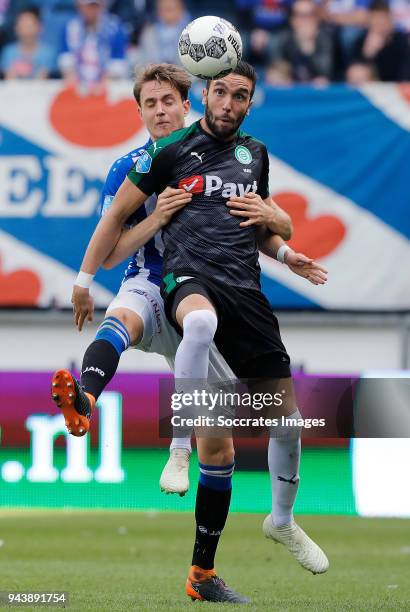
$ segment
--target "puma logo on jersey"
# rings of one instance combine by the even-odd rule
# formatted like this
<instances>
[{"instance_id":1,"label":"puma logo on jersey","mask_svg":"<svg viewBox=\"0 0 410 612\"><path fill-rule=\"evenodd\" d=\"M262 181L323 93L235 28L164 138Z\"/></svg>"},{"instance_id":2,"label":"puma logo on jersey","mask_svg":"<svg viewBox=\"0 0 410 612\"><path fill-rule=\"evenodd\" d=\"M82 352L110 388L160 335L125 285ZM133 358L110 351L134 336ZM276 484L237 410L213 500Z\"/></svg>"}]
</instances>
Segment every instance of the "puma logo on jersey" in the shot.
<instances>
[{"instance_id":1,"label":"puma logo on jersey","mask_svg":"<svg viewBox=\"0 0 410 612\"><path fill-rule=\"evenodd\" d=\"M196 153L198 152L193 151L192 153L191 151L191 156L197 157L202 164L202 159L204 155L204 153L200 154Z\"/></svg>"}]
</instances>

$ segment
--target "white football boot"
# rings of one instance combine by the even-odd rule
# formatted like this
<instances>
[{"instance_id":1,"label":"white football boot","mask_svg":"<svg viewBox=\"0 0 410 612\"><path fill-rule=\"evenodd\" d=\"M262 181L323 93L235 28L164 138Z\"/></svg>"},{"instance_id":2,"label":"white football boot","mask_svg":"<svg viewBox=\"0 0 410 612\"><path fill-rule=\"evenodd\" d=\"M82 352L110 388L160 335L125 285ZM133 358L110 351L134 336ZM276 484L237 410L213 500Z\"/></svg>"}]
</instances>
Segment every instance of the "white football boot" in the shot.
<instances>
[{"instance_id":1,"label":"white football boot","mask_svg":"<svg viewBox=\"0 0 410 612\"><path fill-rule=\"evenodd\" d=\"M277 543L283 544L302 566L304 568L315 574L325 573L329 567L329 562L325 554L321 549L294 521L288 525L277 527L272 524L271 514L265 518L263 525L263 532L265 537L273 540Z\"/></svg>"},{"instance_id":2,"label":"white football boot","mask_svg":"<svg viewBox=\"0 0 410 612\"><path fill-rule=\"evenodd\" d=\"M188 450L183 448L173 448L170 452L170 456L162 472L159 483L162 491L168 493L176 493L183 497L189 488L189 462L190 454Z\"/></svg>"}]
</instances>

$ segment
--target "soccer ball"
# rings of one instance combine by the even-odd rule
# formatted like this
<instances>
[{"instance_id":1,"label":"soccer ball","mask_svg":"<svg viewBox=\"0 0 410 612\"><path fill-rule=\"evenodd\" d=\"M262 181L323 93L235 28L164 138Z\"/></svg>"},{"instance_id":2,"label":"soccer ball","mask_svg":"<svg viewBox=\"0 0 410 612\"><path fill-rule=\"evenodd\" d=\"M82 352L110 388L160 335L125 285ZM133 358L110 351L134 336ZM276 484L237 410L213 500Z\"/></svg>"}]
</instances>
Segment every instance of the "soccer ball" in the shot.
<instances>
[{"instance_id":1,"label":"soccer ball","mask_svg":"<svg viewBox=\"0 0 410 612\"><path fill-rule=\"evenodd\" d=\"M235 69L242 56L242 41L239 33L229 21L215 16L205 16L196 19L189 23L181 34L178 45L179 56L182 64L192 75L205 79L219 78L225 76Z\"/></svg>"}]
</instances>

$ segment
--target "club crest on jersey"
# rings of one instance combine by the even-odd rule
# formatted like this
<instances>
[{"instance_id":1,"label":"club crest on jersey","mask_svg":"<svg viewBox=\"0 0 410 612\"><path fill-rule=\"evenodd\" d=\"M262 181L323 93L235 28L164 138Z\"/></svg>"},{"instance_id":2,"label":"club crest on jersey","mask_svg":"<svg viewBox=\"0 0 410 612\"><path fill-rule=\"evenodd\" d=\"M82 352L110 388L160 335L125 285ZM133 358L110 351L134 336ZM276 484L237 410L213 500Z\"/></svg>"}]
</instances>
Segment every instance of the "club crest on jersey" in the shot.
<instances>
[{"instance_id":1,"label":"club crest on jersey","mask_svg":"<svg viewBox=\"0 0 410 612\"><path fill-rule=\"evenodd\" d=\"M244 146L242 145L238 145L235 149L235 157L239 162L243 164L250 164L253 158L249 150Z\"/></svg>"},{"instance_id":2,"label":"club crest on jersey","mask_svg":"<svg viewBox=\"0 0 410 612\"><path fill-rule=\"evenodd\" d=\"M137 159L135 164L135 168L136 172L141 173L147 173L150 171L152 162L152 158L149 153L145 150L143 150L140 155Z\"/></svg>"}]
</instances>

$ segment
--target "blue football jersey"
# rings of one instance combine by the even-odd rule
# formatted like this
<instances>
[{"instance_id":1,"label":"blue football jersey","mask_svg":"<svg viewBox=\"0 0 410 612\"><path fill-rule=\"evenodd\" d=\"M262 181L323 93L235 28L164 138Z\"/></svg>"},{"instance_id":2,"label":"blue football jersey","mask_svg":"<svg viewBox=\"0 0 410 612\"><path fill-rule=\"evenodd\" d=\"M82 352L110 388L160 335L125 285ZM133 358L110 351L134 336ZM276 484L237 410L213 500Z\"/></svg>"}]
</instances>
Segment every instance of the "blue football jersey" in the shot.
<instances>
[{"instance_id":1,"label":"blue football jersey","mask_svg":"<svg viewBox=\"0 0 410 612\"><path fill-rule=\"evenodd\" d=\"M161 282L162 270L162 257L164 248L160 232L158 233L142 247L130 258L129 263L124 273L123 281L128 278L138 275L144 276L145 278L159 286ZM101 195L101 216L103 216L111 204L116 193L131 169L152 143L151 138L145 145L134 150L116 160L111 167L107 175L106 180ZM155 209L157 197L153 194L127 219L126 227L132 227L146 218Z\"/></svg>"}]
</instances>

